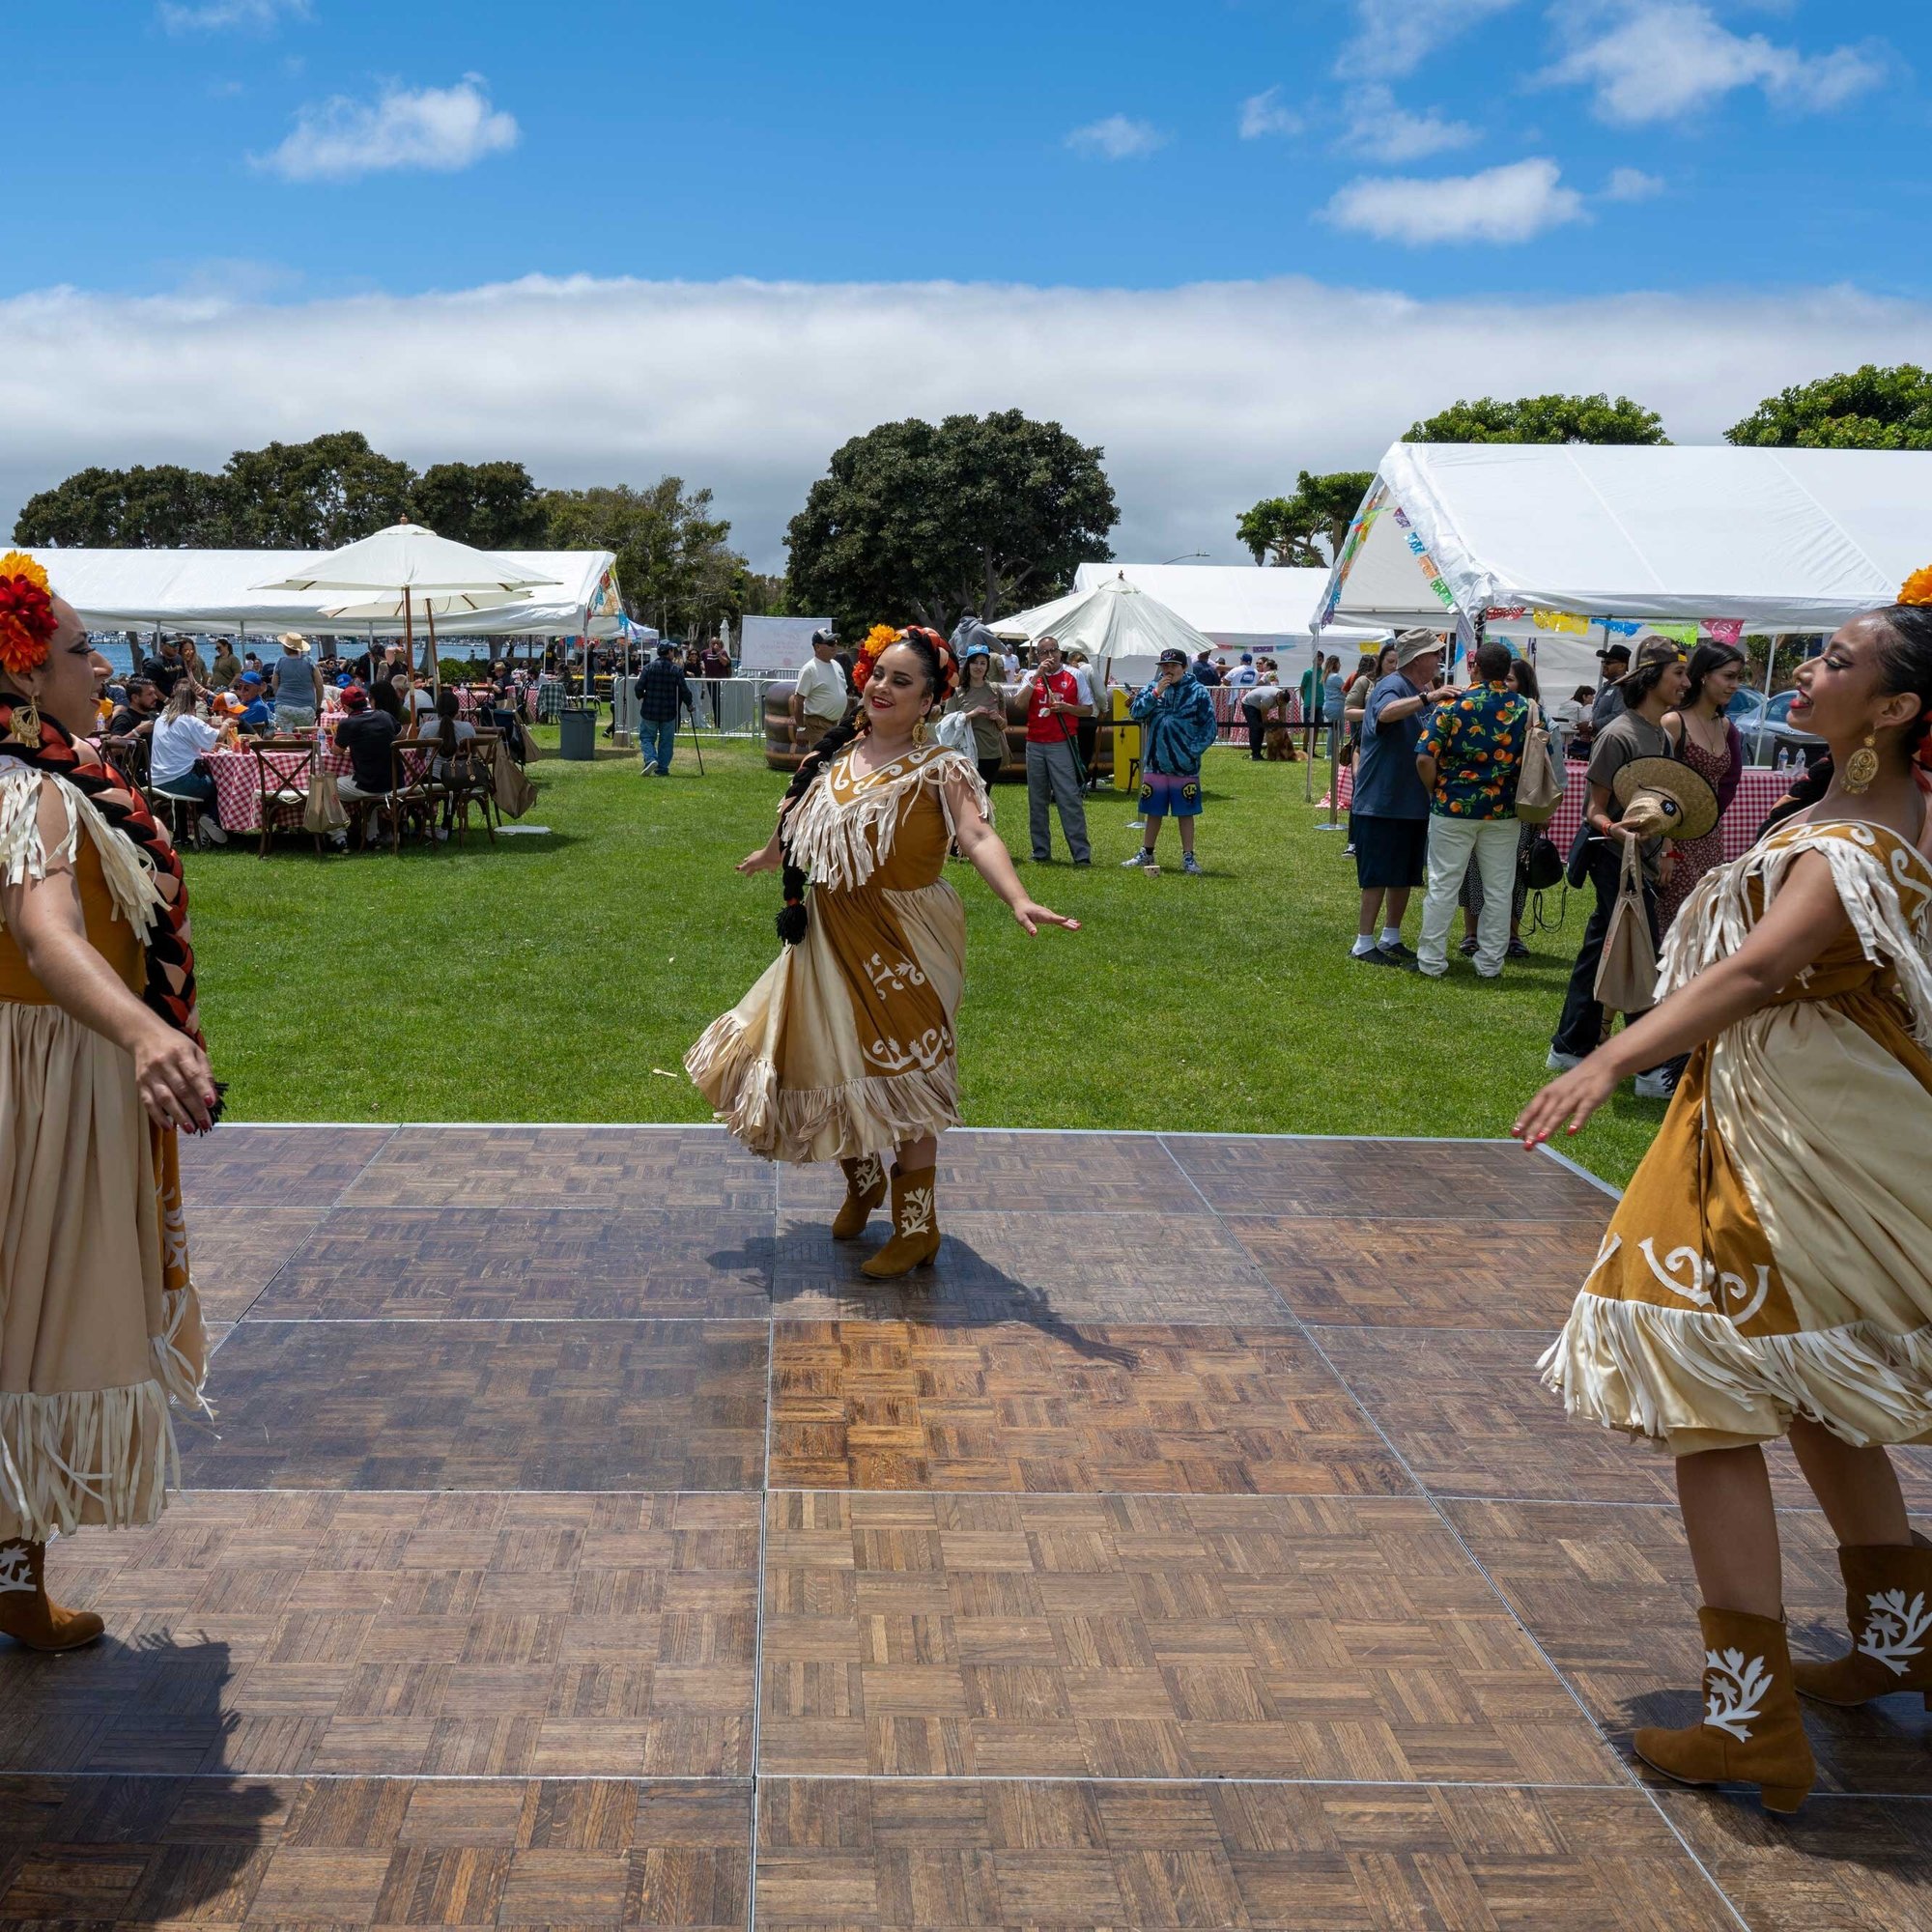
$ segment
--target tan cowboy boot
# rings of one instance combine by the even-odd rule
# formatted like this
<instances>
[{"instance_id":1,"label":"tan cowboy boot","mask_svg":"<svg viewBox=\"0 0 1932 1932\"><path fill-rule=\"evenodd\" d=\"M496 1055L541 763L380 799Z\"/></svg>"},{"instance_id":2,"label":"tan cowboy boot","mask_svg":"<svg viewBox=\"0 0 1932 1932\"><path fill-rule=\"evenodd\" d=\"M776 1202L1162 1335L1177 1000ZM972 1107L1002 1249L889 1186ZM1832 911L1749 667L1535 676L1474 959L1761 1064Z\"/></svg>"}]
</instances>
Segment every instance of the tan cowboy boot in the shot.
<instances>
[{"instance_id":1,"label":"tan cowboy boot","mask_svg":"<svg viewBox=\"0 0 1932 1932\"><path fill-rule=\"evenodd\" d=\"M105 1627L100 1617L91 1612L66 1610L50 1603L45 1592L43 1577L45 1543L15 1540L0 1543L0 1633L32 1649L49 1652L71 1650L100 1637Z\"/></svg>"},{"instance_id":2,"label":"tan cowboy boot","mask_svg":"<svg viewBox=\"0 0 1932 1932\"><path fill-rule=\"evenodd\" d=\"M862 1272L874 1279L895 1279L932 1263L939 1250L941 1239L936 1214L933 1166L910 1172L895 1167L892 1177L892 1199L895 1232L888 1241L862 1264Z\"/></svg>"},{"instance_id":3,"label":"tan cowboy boot","mask_svg":"<svg viewBox=\"0 0 1932 1932\"><path fill-rule=\"evenodd\" d=\"M1806 1662L1794 1665L1800 1693L1832 1705L1854 1706L1892 1692L1919 1692L1932 1710L1932 1547L1919 1538L1911 1546L1842 1547L1838 1551L1853 1646L1849 1654L1828 1662Z\"/></svg>"},{"instance_id":4,"label":"tan cowboy boot","mask_svg":"<svg viewBox=\"0 0 1932 1932\"><path fill-rule=\"evenodd\" d=\"M1803 1728L1783 1621L1706 1605L1698 1611L1705 1647L1705 1716L1700 1722L1679 1729L1642 1728L1634 1735L1634 1750L1647 1764L1683 1783L1700 1785L1729 1782L1757 1784L1765 1809L1782 1814L1797 1810L1815 1778L1814 1760Z\"/></svg>"},{"instance_id":5,"label":"tan cowboy boot","mask_svg":"<svg viewBox=\"0 0 1932 1932\"><path fill-rule=\"evenodd\" d=\"M843 1241L854 1239L864 1231L871 1212L886 1196L887 1177L883 1161L874 1153L855 1158L843 1158L839 1163L846 1179L847 1192L832 1226L833 1239Z\"/></svg>"}]
</instances>

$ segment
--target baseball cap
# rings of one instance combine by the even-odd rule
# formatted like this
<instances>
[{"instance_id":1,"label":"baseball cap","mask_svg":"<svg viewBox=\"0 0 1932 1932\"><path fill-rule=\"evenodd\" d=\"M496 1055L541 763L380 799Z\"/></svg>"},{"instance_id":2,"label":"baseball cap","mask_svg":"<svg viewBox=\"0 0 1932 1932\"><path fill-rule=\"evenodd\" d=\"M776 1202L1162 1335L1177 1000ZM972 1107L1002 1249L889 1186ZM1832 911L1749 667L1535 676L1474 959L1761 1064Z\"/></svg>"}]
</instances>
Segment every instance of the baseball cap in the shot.
<instances>
[{"instance_id":1,"label":"baseball cap","mask_svg":"<svg viewBox=\"0 0 1932 1932\"><path fill-rule=\"evenodd\" d=\"M368 695L359 685L352 685L343 692L342 702L344 710L351 712L357 712L366 708L369 702Z\"/></svg>"},{"instance_id":2,"label":"baseball cap","mask_svg":"<svg viewBox=\"0 0 1932 1932\"><path fill-rule=\"evenodd\" d=\"M252 671L246 671L242 674L238 681L242 685L250 686L258 690L262 688L264 681L259 673Z\"/></svg>"},{"instance_id":3,"label":"baseball cap","mask_svg":"<svg viewBox=\"0 0 1932 1932\"><path fill-rule=\"evenodd\" d=\"M1185 666L1189 661L1184 651L1177 647L1167 647L1159 653L1157 662L1164 665L1171 664Z\"/></svg>"},{"instance_id":4,"label":"baseball cap","mask_svg":"<svg viewBox=\"0 0 1932 1932\"><path fill-rule=\"evenodd\" d=\"M1680 644L1663 638L1649 638L1640 644L1634 667L1640 668L1656 664L1682 663L1688 655Z\"/></svg>"},{"instance_id":5,"label":"baseball cap","mask_svg":"<svg viewBox=\"0 0 1932 1932\"><path fill-rule=\"evenodd\" d=\"M812 633L810 640L813 646L836 646L837 640L835 632L829 629L817 629Z\"/></svg>"}]
</instances>

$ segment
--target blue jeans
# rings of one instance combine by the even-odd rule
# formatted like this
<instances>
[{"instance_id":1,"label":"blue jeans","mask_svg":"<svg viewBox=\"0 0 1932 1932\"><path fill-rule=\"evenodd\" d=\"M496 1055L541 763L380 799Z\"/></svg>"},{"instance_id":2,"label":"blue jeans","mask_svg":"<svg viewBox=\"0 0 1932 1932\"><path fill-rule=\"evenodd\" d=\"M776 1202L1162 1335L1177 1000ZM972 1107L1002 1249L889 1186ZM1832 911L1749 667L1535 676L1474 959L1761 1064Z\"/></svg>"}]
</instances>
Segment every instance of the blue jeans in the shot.
<instances>
[{"instance_id":1,"label":"blue jeans","mask_svg":"<svg viewBox=\"0 0 1932 1932\"><path fill-rule=\"evenodd\" d=\"M659 773L668 773L671 762L676 742L678 720L675 714L671 719L660 722L640 721L639 729L641 754L646 766L654 763Z\"/></svg>"},{"instance_id":2,"label":"blue jeans","mask_svg":"<svg viewBox=\"0 0 1932 1932\"><path fill-rule=\"evenodd\" d=\"M156 785L155 789L163 794L196 801L208 815L220 823L216 805L216 791L213 777L206 770L195 768L167 781L165 785Z\"/></svg>"}]
</instances>

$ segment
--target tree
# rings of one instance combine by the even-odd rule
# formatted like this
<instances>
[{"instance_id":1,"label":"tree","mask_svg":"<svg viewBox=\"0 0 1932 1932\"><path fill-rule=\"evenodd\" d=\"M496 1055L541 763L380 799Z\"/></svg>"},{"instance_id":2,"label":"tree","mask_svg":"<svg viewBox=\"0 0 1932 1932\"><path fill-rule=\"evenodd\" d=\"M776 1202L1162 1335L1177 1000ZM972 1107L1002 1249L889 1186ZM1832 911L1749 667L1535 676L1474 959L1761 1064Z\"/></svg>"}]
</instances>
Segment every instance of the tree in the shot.
<instances>
[{"instance_id":1,"label":"tree","mask_svg":"<svg viewBox=\"0 0 1932 1932\"><path fill-rule=\"evenodd\" d=\"M1888 368L1867 364L1849 374L1838 374L1787 389L1761 403L1753 412L1724 432L1727 440L1738 445L1901 450L1932 450L1932 373L1910 363Z\"/></svg>"},{"instance_id":2,"label":"tree","mask_svg":"<svg viewBox=\"0 0 1932 1932\"><path fill-rule=\"evenodd\" d=\"M708 488L688 492L681 478L668 475L645 491L624 485L549 492L545 497L549 547L562 549L603 548L614 553L619 586L632 615L668 635L689 629L708 629L736 611L736 584L746 566L744 558L728 547L729 522L711 515L712 494Z\"/></svg>"},{"instance_id":3,"label":"tree","mask_svg":"<svg viewBox=\"0 0 1932 1932\"><path fill-rule=\"evenodd\" d=\"M223 471L232 493L238 542L244 547L326 550L348 544L408 516L416 476L408 464L376 453L360 432L329 432L301 444L271 442L260 449L235 452Z\"/></svg>"},{"instance_id":4,"label":"tree","mask_svg":"<svg viewBox=\"0 0 1932 1932\"><path fill-rule=\"evenodd\" d=\"M444 537L486 550L530 550L544 546L549 526L548 506L523 464L509 460L476 464L454 462L430 466L415 481L409 495L412 519Z\"/></svg>"},{"instance_id":5,"label":"tree","mask_svg":"<svg viewBox=\"0 0 1932 1932\"><path fill-rule=\"evenodd\" d=\"M109 548L223 547L233 542L233 500L226 479L174 464L116 470L94 467L73 473L54 488L32 496L18 513L14 541L30 545Z\"/></svg>"},{"instance_id":6,"label":"tree","mask_svg":"<svg viewBox=\"0 0 1932 1932\"><path fill-rule=\"evenodd\" d=\"M1414 442L1471 442L1666 444L1660 415L1624 396L1612 401L1602 393L1593 396L1541 395L1507 402L1486 397L1472 402L1461 401L1437 414L1412 425L1406 440Z\"/></svg>"},{"instance_id":7,"label":"tree","mask_svg":"<svg viewBox=\"0 0 1932 1932\"><path fill-rule=\"evenodd\" d=\"M788 527L789 595L795 609L830 615L841 630L861 630L872 622L921 622L947 633L969 611L988 619L1007 608L1057 594L1081 561L1105 559L1118 511L1097 446L1081 445L1059 425L1008 411L983 416L954 415L934 426L918 419L883 424L840 446Z\"/></svg>"},{"instance_id":8,"label":"tree","mask_svg":"<svg viewBox=\"0 0 1932 1932\"><path fill-rule=\"evenodd\" d=\"M1316 475L1300 470L1294 497L1264 499L1239 517L1236 534L1260 564L1270 559L1278 566L1319 567L1330 563L1346 537L1349 525L1374 482L1374 471L1335 472Z\"/></svg>"}]
</instances>

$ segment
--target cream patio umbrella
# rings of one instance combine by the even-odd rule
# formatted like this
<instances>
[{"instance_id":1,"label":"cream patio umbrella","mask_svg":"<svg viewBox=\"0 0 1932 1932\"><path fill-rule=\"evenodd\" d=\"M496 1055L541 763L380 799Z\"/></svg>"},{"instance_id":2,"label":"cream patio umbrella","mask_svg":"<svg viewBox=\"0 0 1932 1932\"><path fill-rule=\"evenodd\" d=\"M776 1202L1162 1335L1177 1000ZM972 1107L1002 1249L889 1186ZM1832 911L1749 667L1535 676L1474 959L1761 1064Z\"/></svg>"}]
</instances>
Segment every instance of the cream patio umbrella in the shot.
<instances>
[{"instance_id":1,"label":"cream patio umbrella","mask_svg":"<svg viewBox=\"0 0 1932 1932\"><path fill-rule=\"evenodd\" d=\"M403 620L412 673L414 669L413 622L418 613L426 619L430 641L433 685L440 682L435 652L435 615L485 611L518 601L530 589L552 582L489 553L440 536L422 526L404 521L358 541L316 557L286 578L254 588L318 594L326 616L359 622Z\"/></svg>"}]
</instances>

